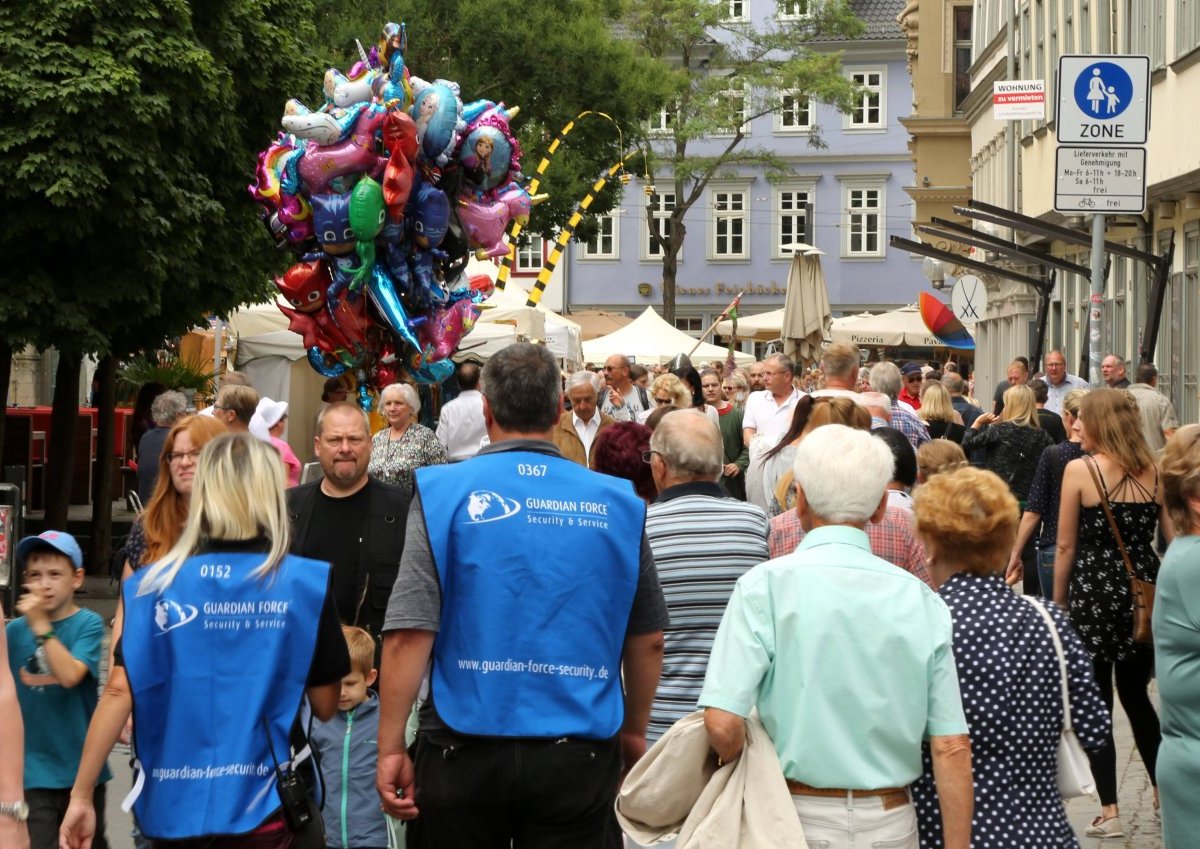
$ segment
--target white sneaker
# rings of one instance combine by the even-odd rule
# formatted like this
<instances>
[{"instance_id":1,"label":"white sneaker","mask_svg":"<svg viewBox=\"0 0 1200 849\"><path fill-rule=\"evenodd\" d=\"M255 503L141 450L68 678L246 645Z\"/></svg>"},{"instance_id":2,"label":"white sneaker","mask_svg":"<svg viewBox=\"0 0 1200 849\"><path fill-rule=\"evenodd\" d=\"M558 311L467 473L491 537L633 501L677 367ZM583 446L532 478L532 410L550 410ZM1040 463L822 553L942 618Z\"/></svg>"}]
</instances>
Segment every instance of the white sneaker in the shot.
<instances>
[{"instance_id":1,"label":"white sneaker","mask_svg":"<svg viewBox=\"0 0 1200 849\"><path fill-rule=\"evenodd\" d=\"M1108 838L1118 838L1124 836L1123 829L1119 817L1115 816L1107 818L1101 816L1094 819L1090 825L1085 829L1085 836L1094 837L1103 839Z\"/></svg>"}]
</instances>

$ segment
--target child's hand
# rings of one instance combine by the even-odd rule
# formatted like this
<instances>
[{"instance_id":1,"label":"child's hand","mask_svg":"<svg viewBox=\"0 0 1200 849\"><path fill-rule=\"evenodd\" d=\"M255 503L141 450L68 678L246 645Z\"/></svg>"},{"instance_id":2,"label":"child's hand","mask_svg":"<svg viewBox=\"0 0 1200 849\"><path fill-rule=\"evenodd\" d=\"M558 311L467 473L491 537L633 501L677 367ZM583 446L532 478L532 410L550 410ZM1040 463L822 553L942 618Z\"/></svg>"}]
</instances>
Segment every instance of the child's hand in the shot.
<instances>
[{"instance_id":1,"label":"child's hand","mask_svg":"<svg viewBox=\"0 0 1200 849\"><path fill-rule=\"evenodd\" d=\"M48 612L43 598L34 592L28 591L21 595L15 608L20 615L25 617L30 628L36 635L49 628Z\"/></svg>"}]
</instances>

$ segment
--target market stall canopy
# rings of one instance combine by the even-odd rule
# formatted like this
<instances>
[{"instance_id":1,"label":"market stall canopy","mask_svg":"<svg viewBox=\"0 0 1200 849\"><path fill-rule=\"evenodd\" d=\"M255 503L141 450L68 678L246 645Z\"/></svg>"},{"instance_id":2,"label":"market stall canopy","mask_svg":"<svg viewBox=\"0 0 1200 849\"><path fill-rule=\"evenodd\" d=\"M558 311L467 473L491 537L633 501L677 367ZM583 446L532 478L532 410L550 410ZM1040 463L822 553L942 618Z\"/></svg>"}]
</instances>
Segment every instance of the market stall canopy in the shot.
<instances>
[{"instance_id":1,"label":"market stall canopy","mask_svg":"<svg viewBox=\"0 0 1200 849\"><path fill-rule=\"evenodd\" d=\"M910 305L893 311L876 315L863 314L834 319L830 329L830 340L837 342L850 342L859 346L878 347L940 347L944 344L928 331L916 305Z\"/></svg>"},{"instance_id":2,"label":"market stall canopy","mask_svg":"<svg viewBox=\"0 0 1200 849\"><path fill-rule=\"evenodd\" d=\"M716 360L724 361L728 355L725 348L704 342L693 352L697 339L665 322L652 307L647 307L643 313L626 326L610 334L583 343L584 359L589 362L601 363L614 354L623 354L639 364L664 364L680 353L689 354L693 362ZM754 356L735 350L735 363L739 366L748 366L754 362Z\"/></svg>"},{"instance_id":3,"label":"market stall canopy","mask_svg":"<svg viewBox=\"0 0 1200 849\"><path fill-rule=\"evenodd\" d=\"M567 316L581 327L583 340L586 341L600 337L616 331L630 323L633 319L621 313L615 313L602 310L583 310L571 312Z\"/></svg>"},{"instance_id":4,"label":"market stall canopy","mask_svg":"<svg viewBox=\"0 0 1200 849\"><path fill-rule=\"evenodd\" d=\"M768 342L780 339L784 315L784 309L780 308L768 312L740 317L736 323L736 333L734 333L732 320L727 319L717 323L716 334L728 338L747 339L762 342Z\"/></svg>"},{"instance_id":5,"label":"market stall canopy","mask_svg":"<svg viewBox=\"0 0 1200 849\"><path fill-rule=\"evenodd\" d=\"M458 348L450 359L457 363L472 361L483 363L499 351L517 341L517 330L513 325L477 322L471 332L462 338Z\"/></svg>"},{"instance_id":6,"label":"market stall canopy","mask_svg":"<svg viewBox=\"0 0 1200 849\"><path fill-rule=\"evenodd\" d=\"M517 332L532 338L545 340L547 346L556 357L571 362L582 363L581 347L583 336L579 324L541 305L534 307L527 306L528 293L510 280L504 289L498 289L482 304L485 308L478 322L514 325Z\"/></svg>"}]
</instances>

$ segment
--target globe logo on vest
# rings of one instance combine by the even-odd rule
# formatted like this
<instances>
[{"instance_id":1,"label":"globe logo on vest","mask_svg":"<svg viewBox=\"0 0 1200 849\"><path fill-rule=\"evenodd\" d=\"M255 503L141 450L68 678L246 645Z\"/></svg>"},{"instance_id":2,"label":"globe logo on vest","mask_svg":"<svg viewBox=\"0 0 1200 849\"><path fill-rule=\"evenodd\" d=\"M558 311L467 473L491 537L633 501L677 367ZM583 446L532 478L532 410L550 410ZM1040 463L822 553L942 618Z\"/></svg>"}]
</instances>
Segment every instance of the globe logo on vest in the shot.
<instances>
[{"instance_id":1,"label":"globe logo on vest","mask_svg":"<svg viewBox=\"0 0 1200 849\"><path fill-rule=\"evenodd\" d=\"M194 605L186 604L182 605L172 600L166 599L158 601L155 605L155 623L159 629L159 633L163 634L187 624L194 620L198 614L198 610Z\"/></svg>"},{"instance_id":2,"label":"globe logo on vest","mask_svg":"<svg viewBox=\"0 0 1200 849\"><path fill-rule=\"evenodd\" d=\"M521 510L519 502L513 499L507 498L493 491L483 490L474 490L468 497L467 513L472 523L482 523L496 521L513 517Z\"/></svg>"}]
</instances>

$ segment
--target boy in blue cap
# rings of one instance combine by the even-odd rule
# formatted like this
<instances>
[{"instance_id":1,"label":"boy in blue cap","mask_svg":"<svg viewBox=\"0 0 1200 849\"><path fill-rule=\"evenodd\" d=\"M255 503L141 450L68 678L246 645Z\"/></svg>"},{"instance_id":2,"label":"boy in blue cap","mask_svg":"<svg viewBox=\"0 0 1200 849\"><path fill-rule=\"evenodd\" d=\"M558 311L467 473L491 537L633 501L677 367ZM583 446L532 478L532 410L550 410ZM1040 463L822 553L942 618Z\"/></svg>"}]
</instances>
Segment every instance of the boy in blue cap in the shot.
<instances>
[{"instance_id":1,"label":"boy in blue cap","mask_svg":"<svg viewBox=\"0 0 1200 849\"><path fill-rule=\"evenodd\" d=\"M25 588L15 607L20 616L7 625L8 657L25 723L25 755L24 782L31 849L58 849L58 828L66 811L89 722L96 706L104 632L103 620L96 612L78 607L74 597L84 578L80 546L70 534L53 530L21 540L16 550ZM93 849L107 849L103 824L105 782L111 778L106 765L95 791L97 829Z\"/></svg>"}]
</instances>

